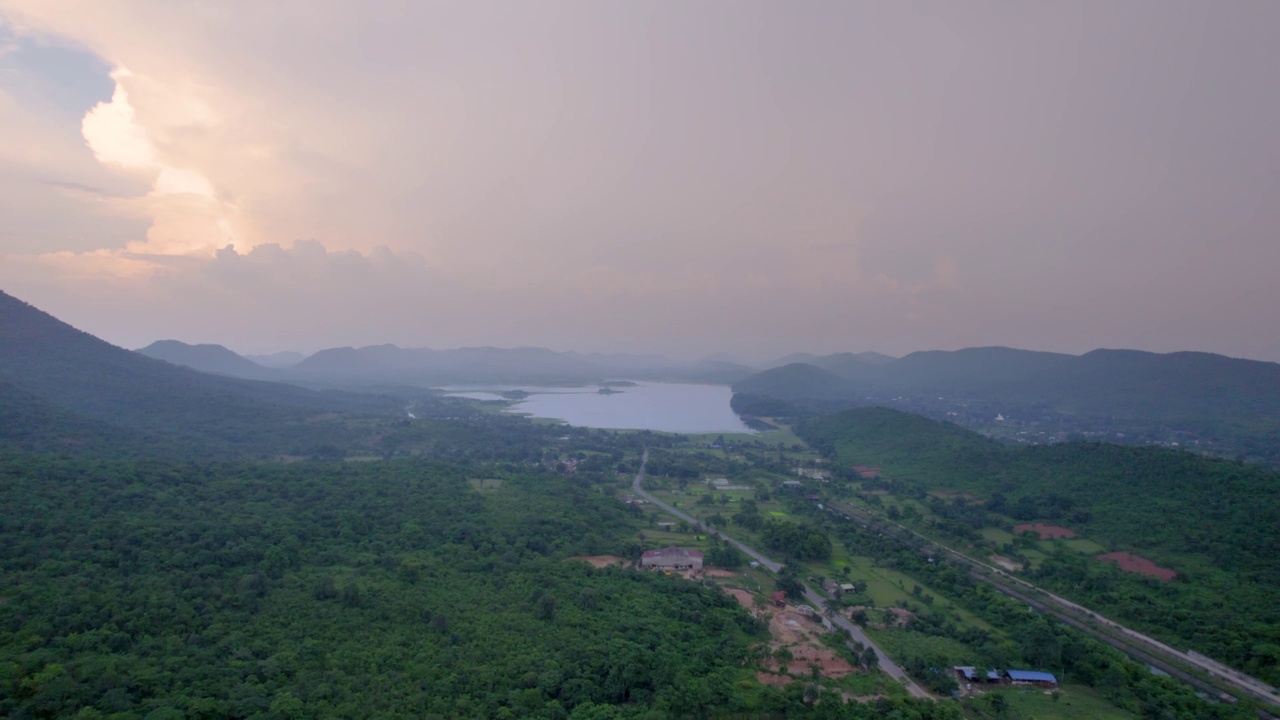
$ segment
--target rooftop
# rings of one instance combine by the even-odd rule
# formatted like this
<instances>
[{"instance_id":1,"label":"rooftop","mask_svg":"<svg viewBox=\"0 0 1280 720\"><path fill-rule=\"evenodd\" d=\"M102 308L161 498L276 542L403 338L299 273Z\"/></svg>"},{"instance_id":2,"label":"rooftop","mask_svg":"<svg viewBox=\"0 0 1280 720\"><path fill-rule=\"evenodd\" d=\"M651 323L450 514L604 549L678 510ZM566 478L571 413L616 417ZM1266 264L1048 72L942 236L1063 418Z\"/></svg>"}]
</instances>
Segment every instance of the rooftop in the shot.
<instances>
[{"instance_id":1,"label":"rooftop","mask_svg":"<svg viewBox=\"0 0 1280 720\"><path fill-rule=\"evenodd\" d=\"M676 547L668 547L666 548L646 551L642 554L644 558L670 557L689 558L702 559L703 553L697 550L692 550Z\"/></svg>"},{"instance_id":2,"label":"rooftop","mask_svg":"<svg viewBox=\"0 0 1280 720\"><path fill-rule=\"evenodd\" d=\"M1039 671L1019 670L1011 670L1005 671L1011 680L1018 681L1041 682L1048 682L1057 683L1056 677L1051 673Z\"/></svg>"}]
</instances>

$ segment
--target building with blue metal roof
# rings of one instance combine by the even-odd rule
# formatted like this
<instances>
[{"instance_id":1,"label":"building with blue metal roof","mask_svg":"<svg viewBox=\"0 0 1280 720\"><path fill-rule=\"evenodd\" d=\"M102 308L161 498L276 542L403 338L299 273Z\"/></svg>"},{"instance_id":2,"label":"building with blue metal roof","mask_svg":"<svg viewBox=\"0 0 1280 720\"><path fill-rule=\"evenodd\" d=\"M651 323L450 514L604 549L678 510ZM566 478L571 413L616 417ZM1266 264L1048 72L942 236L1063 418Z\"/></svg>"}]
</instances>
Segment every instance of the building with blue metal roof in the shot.
<instances>
[{"instance_id":1,"label":"building with blue metal roof","mask_svg":"<svg viewBox=\"0 0 1280 720\"><path fill-rule=\"evenodd\" d=\"M1010 682L1014 684L1031 684L1041 686L1057 686L1058 683L1056 677L1051 673L1039 671L1021 670L1010 669L1004 672L1004 677Z\"/></svg>"}]
</instances>

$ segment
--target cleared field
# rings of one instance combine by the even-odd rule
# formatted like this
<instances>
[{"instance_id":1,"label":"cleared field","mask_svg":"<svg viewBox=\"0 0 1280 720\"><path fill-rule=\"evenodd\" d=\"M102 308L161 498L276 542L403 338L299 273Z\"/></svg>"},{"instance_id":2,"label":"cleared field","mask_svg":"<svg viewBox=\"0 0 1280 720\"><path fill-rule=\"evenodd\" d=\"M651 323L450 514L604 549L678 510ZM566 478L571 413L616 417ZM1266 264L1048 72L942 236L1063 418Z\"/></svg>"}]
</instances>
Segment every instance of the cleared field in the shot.
<instances>
[{"instance_id":1,"label":"cleared field","mask_svg":"<svg viewBox=\"0 0 1280 720\"><path fill-rule=\"evenodd\" d=\"M1007 688L997 691L1005 697L1008 707L1007 716L1012 717L1035 718L1039 720L1075 720L1083 717L1092 720L1134 720L1139 716L1112 705L1090 688L1077 685L1064 685L1059 689L1056 701L1051 692L1033 688ZM985 706L988 701L983 697L972 701L979 707Z\"/></svg>"},{"instance_id":2,"label":"cleared field","mask_svg":"<svg viewBox=\"0 0 1280 720\"><path fill-rule=\"evenodd\" d=\"M1042 523L1037 523L1029 524L1025 523L1013 526L1014 533L1020 535L1027 532L1035 533L1043 540L1072 538L1077 537L1077 533L1073 530L1068 528Z\"/></svg>"},{"instance_id":3,"label":"cleared field","mask_svg":"<svg viewBox=\"0 0 1280 720\"><path fill-rule=\"evenodd\" d=\"M907 629L875 628L867 628L867 635L887 653L895 657L930 657L949 665L964 665L974 658L975 651L962 643L949 638L928 635Z\"/></svg>"},{"instance_id":4,"label":"cleared field","mask_svg":"<svg viewBox=\"0 0 1280 720\"><path fill-rule=\"evenodd\" d=\"M1074 551L1089 555L1094 555L1105 552L1106 548L1100 544L1086 538L1074 538L1074 539L1063 541L1063 544Z\"/></svg>"},{"instance_id":5,"label":"cleared field","mask_svg":"<svg viewBox=\"0 0 1280 720\"><path fill-rule=\"evenodd\" d=\"M472 479L468 480L468 484L475 490L483 494L490 494L499 491L503 484L503 479L489 478L487 479Z\"/></svg>"},{"instance_id":6,"label":"cleared field","mask_svg":"<svg viewBox=\"0 0 1280 720\"><path fill-rule=\"evenodd\" d=\"M1000 545L1004 545L1013 541L1014 537L1011 533L1002 529L993 527L980 529L979 533L984 537Z\"/></svg>"},{"instance_id":7,"label":"cleared field","mask_svg":"<svg viewBox=\"0 0 1280 720\"><path fill-rule=\"evenodd\" d=\"M1114 552L1099 556L1095 559L1106 562L1113 562L1126 572L1131 572L1153 577L1166 582L1173 580L1177 574L1174 570L1157 565L1149 559L1126 552Z\"/></svg>"}]
</instances>

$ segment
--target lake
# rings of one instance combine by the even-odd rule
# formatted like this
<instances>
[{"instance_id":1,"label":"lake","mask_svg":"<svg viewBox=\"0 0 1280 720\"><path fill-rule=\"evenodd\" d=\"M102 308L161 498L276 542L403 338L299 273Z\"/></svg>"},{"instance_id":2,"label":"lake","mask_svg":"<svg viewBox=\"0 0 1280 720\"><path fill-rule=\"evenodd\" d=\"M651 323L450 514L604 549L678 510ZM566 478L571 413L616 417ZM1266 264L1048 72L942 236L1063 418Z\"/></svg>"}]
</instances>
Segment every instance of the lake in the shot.
<instances>
[{"instance_id":1,"label":"lake","mask_svg":"<svg viewBox=\"0 0 1280 720\"><path fill-rule=\"evenodd\" d=\"M531 395L514 403L509 411L536 417L562 420L572 425L606 429L642 429L678 433L753 433L730 408L731 390L728 386L677 383L637 382L634 386L618 387L616 393L600 394L596 386L563 388L525 386L446 388L450 395L482 400L502 400L500 392L521 389Z\"/></svg>"}]
</instances>

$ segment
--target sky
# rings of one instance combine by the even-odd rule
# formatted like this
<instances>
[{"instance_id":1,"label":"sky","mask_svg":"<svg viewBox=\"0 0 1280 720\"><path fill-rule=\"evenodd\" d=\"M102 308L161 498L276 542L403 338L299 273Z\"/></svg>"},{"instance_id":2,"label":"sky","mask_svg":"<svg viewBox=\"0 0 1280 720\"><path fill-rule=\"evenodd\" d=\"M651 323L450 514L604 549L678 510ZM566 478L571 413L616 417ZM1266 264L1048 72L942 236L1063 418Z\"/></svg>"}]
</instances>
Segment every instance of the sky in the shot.
<instances>
[{"instance_id":1,"label":"sky","mask_svg":"<svg viewBox=\"0 0 1280 720\"><path fill-rule=\"evenodd\" d=\"M406 347L537 346L584 352L654 352L687 359L722 351L755 360L795 352L879 351L890 354L991 345L1080 353L1099 347L1205 351L1280 362L1280 53L1274 48L1280 1L1130 0L1126 2L865 1L441 2L78 0L0 0L0 288L118 346L139 347L159 339L221 343L243 354L389 343Z\"/></svg>"}]
</instances>

